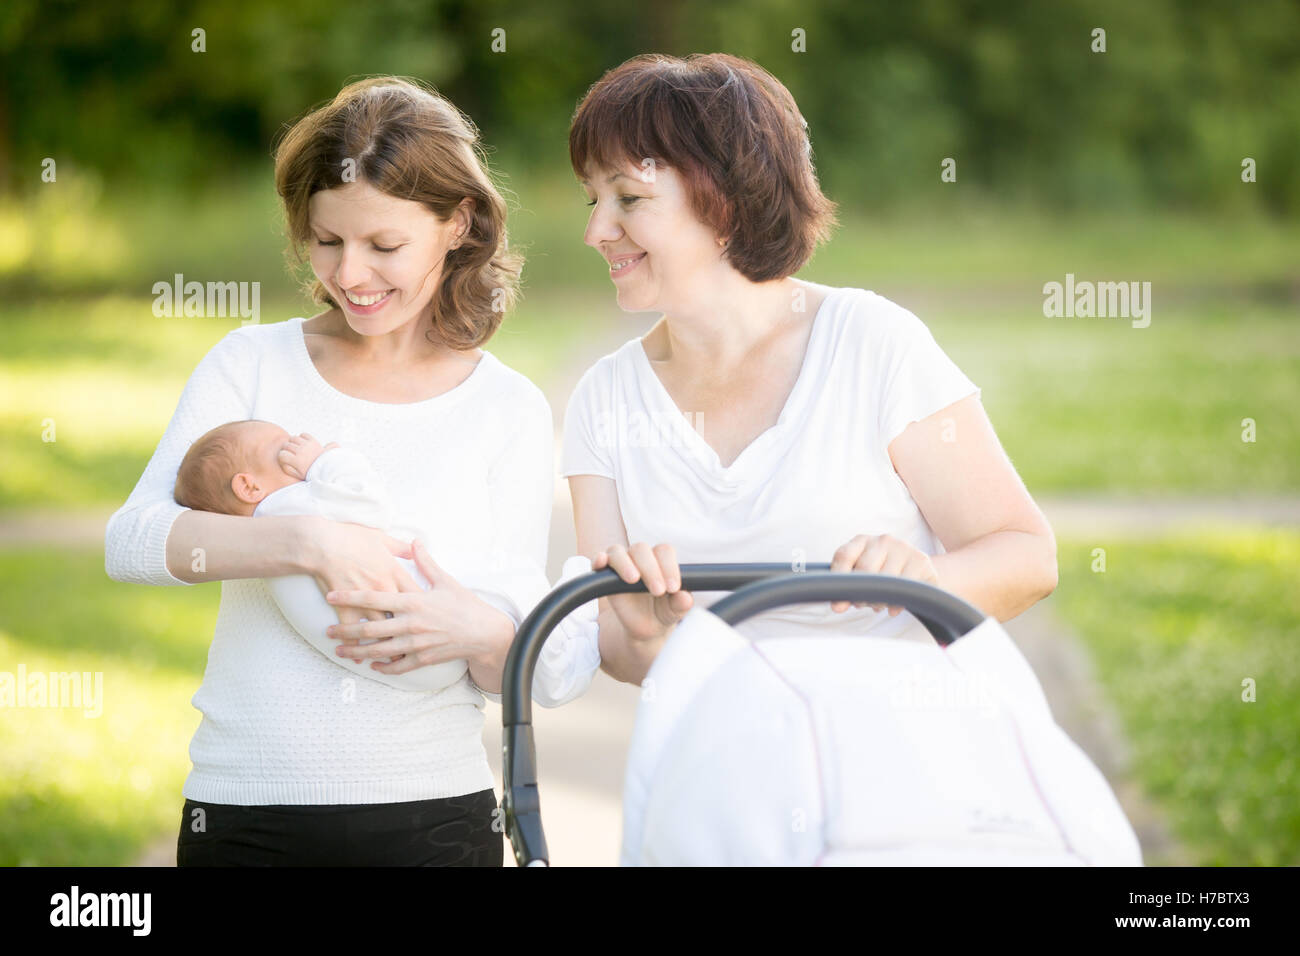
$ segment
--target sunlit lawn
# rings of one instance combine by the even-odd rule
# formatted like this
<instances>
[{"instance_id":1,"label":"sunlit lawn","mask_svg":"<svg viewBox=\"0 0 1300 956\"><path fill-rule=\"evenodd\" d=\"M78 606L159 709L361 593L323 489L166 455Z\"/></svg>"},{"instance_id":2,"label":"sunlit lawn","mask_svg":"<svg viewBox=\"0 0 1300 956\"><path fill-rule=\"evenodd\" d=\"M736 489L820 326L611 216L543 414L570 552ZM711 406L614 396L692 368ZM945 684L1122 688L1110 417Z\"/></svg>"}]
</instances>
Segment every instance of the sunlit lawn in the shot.
<instances>
[{"instance_id":1,"label":"sunlit lawn","mask_svg":"<svg viewBox=\"0 0 1300 956\"><path fill-rule=\"evenodd\" d=\"M179 826L182 782L189 768L188 744L200 718L189 702L200 682L219 598L217 586L160 589L120 584L105 577L102 551L25 549L0 552L0 670L12 675L56 672L102 673L101 713L87 707L10 707L0 708L0 865L114 865L132 862L146 843L162 832Z\"/></svg>"},{"instance_id":2,"label":"sunlit lawn","mask_svg":"<svg viewBox=\"0 0 1300 956\"><path fill-rule=\"evenodd\" d=\"M1295 412L1300 371L1300 329L1294 308L1254 304L1158 306L1149 328L1134 328L1124 319L1044 318L1039 305L999 311L940 306L926 320L941 345L983 391L983 400L1000 438L1033 494L1103 493L1124 495L1213 494L1245 497L1300 493L1300 418ZM1253 421L1253 442L1246 428L1246 419Z\"/></svg>"},{"instance_id":3,"label":"sunlit lawn","mask_svg":"<svg viewBox=\"0 0 1300 956\"><path fill-rule=\"evenodd\" d=\"M896 299L921 314L944 349L983 390L983 401L1004 444L1032 493L1184 493L1278 494L1300 492L1300 419L1293 410L1300 369L1300 328L1288 310L1274 306L1178 308L1156 313L1150 327L1136 330L1122 320L1048 319L1029 310L966 308L945 299L930 305L901 292ZM201 357L238 319L155 319L146 300L106 298L86 303L46 303L5 311L0 376L0 508L119 505L130 492L175 408L184 382ZM649 323L621 314L595 295L563 300L537 292L502 329L487 347L546 389L564 368L583 367L623 338L637 334ZM276 321L305 312L299 303L263 305L263 321ZM557 426L568 395L551 395ZM1245 419L1254 420L1255 442L1242 441Z\"/></svg>"},{"instance_id":4,"label":"sunlit lawn","mask_svg":"<svg viewBox=\"0 0 1300 956\"><path fill-rule=\"evenodd\" d=\"M107 297L89 302L49 302L7 310L0 317L4 345L0 363L0 508L117 506L126 499L167 426L188 376L208 349L240 321L236 318L154 318L148 300ZM487 345L498 357L544 387L574 359L572 353L585 327L573 314L606 314L609 305L579 300L558 304L539 297L529 299ZM262 322L275 322L320 310L292 302L262 304Z\"/></svg>"},{"instance_id":5,"label":"sunlit lawn","mask_svg":"<svg viewBox=\"0 0 1300 956\"><path fill-rule=\"evenodd\" d=\"M825 282L871 286L890 281L967 293L1021 284L1036 288L1071 271L1080 279L1150 280L1164 302L1173 288L1295 291L1300 229L1295 222L1141 209L1059 212L954 189L885 213L842 202L833 239L817 251L809 272ZM47 295L77 291L146 289L178 272L193 280L260 281L264 297L280 297L294 285L286 273L281 215L269 163L249 170L230 170L201 194L181 195L150 182L107 184L86 171L60 168L58 189L38 189L0 205L0 287ZM506 189L511 244L527 253L526 278L533 289L605 288L599 257L582 242L589 208L570 171L546 155L503 157L495 164Z\"/></svg>"},{"instance_id":6,"label":"sunlit lawn","mask_svg":"<svg viewBox=\"0 0 1300 956\"><path fill-rule=\"evenodd\" d=\"M1117 538L1059 541L1061 581L1052 601L1090 647L1101 682L1118 710L1132 746L1132 770L1165 813L1195 862L1205 865L1299 865L1300 856L1300 661L1295 648L1300 629L1300 534L1289 531L1193 532L1152 541ZM1104 548L1105 572L1093 571L1097 547ZM1254 702L1242 700L1253 684Z\"/></svg>"}]
</instances>

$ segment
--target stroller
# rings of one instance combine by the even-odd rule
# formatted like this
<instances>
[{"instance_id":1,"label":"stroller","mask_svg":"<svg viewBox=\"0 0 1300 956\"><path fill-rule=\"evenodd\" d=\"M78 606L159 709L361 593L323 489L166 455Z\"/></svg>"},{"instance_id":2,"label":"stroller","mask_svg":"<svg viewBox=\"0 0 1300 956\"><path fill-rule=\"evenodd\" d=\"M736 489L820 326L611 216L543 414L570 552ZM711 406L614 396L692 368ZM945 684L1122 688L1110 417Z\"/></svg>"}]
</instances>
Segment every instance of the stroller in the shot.
<instances>
[{"instance_id":1,"label":"stroller","mask_svg":"<svg viewBox=\"0 0 1300 956\"><path fill-rule=\"evenodd\" d=\"M1105 777L1054 721L1038 680L1001 625L955 595L919 581L885 575L832 573L824 563L795 574L784 564L683 564L682 587L691 591L732 591L707 609L696 607L676 626L643 683L625 778L622 865L1142 865L1138 841ZM504 810L507 831L519 866L550 865L540 811L530 694L534 666L548 635L566 615L598 597L643 590L606 569L571 580L552 591L524 621L508 654L503 680ZM778 607L840 600L905 606L935 638L935 645L871 636L773 637L752 643L734 628L750 617Z\"/></svg>"}]
</instances>

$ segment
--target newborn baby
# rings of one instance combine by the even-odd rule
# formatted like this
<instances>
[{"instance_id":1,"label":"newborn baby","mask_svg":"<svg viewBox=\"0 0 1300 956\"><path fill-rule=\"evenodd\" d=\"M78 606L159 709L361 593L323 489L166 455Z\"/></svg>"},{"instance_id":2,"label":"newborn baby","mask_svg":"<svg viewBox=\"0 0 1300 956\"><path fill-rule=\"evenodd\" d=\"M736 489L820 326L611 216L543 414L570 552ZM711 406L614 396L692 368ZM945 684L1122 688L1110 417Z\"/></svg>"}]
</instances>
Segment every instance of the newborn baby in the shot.
<instances>
[{"instance_id":1,"label":"newborn baby","mask_svg":"<svg viewBox=\"0 0 1300 956\"><path fill-rule=\"evenodd\" d=\"M294 436L273 423L257 420L230 422L212 429L193 443L180 465L173 495L178 504L197 510L244 516L320 515L334 520L366 525L392 534L390 504L382 480L361 454L332 442L323 447L309 434ZM365 677L407 690L438 691L460 679L469 669L464 659L423 666L402 674L390 675L374 670L367 662L337 656L339 642L326 636L326 628L339 622L335 609L326 602L313 576L300 574L266 579L270 592L290 625L310 644L336 664ZM509 614L514 604L506 594L492 586L493 577L486 572L446 565L440 556L439 563L476 595ZM412 560L394 557L424 590L431 586Z\"/></svg>"}]
</instances>

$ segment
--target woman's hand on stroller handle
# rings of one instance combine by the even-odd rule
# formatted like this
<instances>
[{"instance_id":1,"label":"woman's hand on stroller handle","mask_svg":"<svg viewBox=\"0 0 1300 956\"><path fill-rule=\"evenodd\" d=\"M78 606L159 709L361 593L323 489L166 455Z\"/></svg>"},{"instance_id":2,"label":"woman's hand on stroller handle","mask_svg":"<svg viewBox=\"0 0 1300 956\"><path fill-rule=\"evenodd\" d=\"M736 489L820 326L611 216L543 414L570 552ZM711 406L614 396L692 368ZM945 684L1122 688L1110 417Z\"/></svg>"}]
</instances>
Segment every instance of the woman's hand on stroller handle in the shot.
<instances>
[{"instance_id":1,"label":"woman's hand on stroller handle","mask_svg":"<svg viewBox=\"0 0 1300 956\"><path fill-rule=\"evenodd\" d=\"M665 637L693 606L693 595L681 589L681 572L672 544L651 545L640 542L629 546L615 544L597 554L592 561L593 570L598 571L608 567L627 583L643 582L647 592L612 595L605 599L618 618L627 636L635 640L650 641Z\"/></svg>"},{"instance_id":2,"label":"woman's hand on stroller handle","mask_svg":"<svg viewBox=\"0 0 1300 956\"><path fill-rule=\"evenodd\" d=\"M647 592L614 595L604 599L614 611L628 636L636 640L650 641L665 637L693 606L693 596L681 588L681 573L673 545L664 543L653 546L641 542L627 546L615 544L597 554L592 561L592 570L612 569L627 583L643 582ZM835 552L830 567L831 571L882 574L914 579L939 587L938 575L929 555L903 540L887 534L877 535L862 534L852 538ZM831 603L832 612L841 613L850 607L849 601ZM883 610L886 605L855 603L851 606ZM904 609L899 606L889 606L890 617L895 616Z\"/></svg>"},{"instance_id":3,"label":"woman's hand on stroller handle","mask_svg":"<svg viewBox=\"0 0 1300 956\"><path fill-rule=\"evenodd\" d=\"M939 586L938 575L929 556L907 542L884 533L884 535L857 535L838 549L832 558L831 571L840 572L850 571L906 577ZM850 602L840 601L831 604L833 612L840 613L848 609ZM889 616L893 617L902 612L903 607L889 606ZM871 604L872 609L881 610L883 605ZM868 605L854 602L853 606L860 608Z\"/></svg>"}]
</instances>

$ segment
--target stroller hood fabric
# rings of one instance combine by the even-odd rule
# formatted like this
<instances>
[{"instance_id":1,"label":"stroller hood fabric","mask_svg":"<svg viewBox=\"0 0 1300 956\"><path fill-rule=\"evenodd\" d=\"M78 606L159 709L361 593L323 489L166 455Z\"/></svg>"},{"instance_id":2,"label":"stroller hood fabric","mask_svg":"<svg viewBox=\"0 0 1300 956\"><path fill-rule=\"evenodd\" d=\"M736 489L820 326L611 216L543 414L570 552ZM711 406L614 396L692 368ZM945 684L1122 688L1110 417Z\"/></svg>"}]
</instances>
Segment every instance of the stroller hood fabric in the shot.
<instances>
[{"instance_id":1,"label":"stroller hood fabric","mask_svg":"<svg viewBox=\"0 0 1300 956\"><path fill-rule=\"evenodd\" d=\"M1054 721L1038 679L1003 628L992 617L947 648L873 636L771 637L754 643L704 608L695 608L680 622L646 676L628 758L621 862L625 865L1142 865L1138 841L1105 777Z\"/></svg>"}]
</instances>

